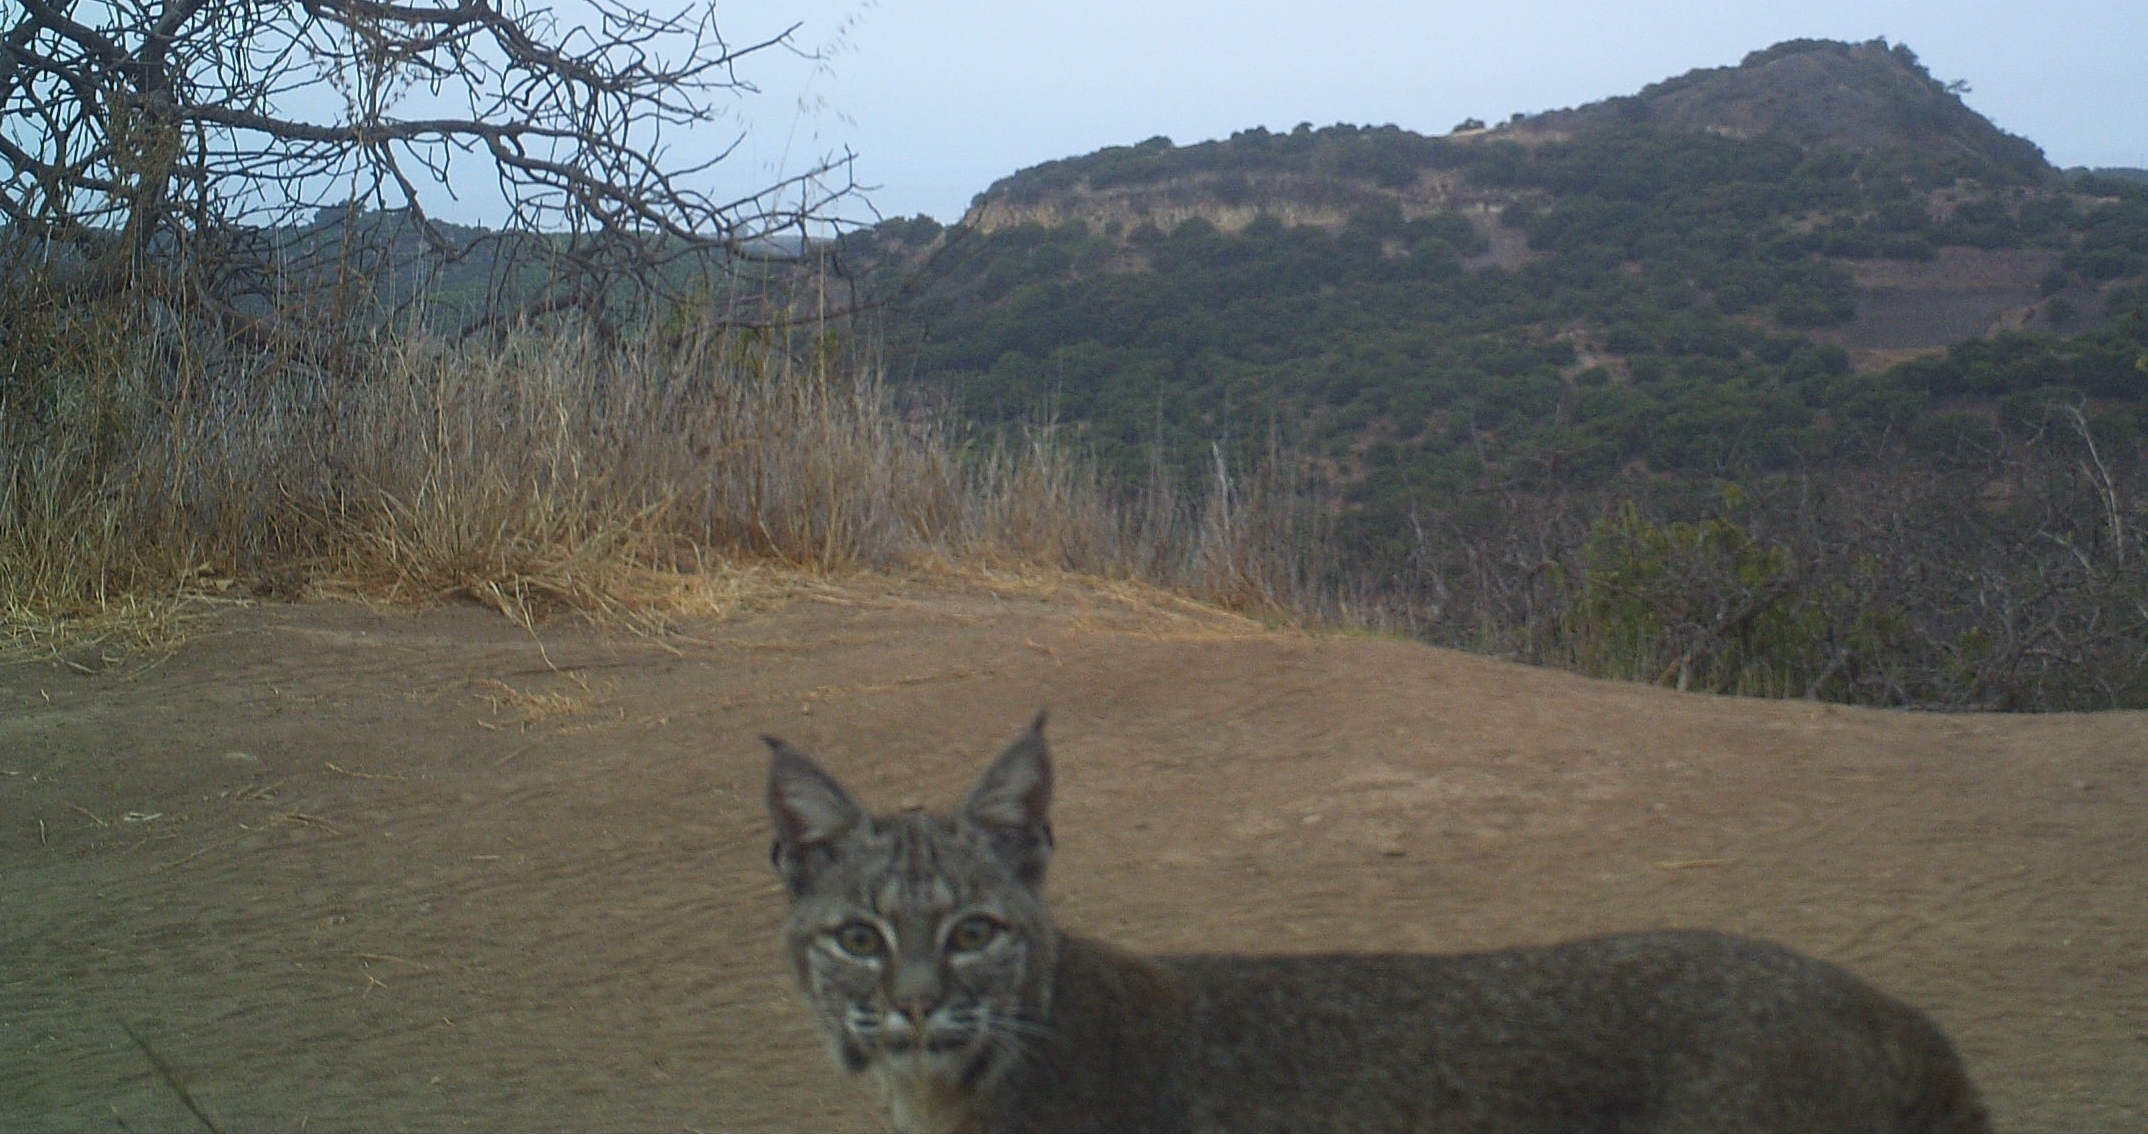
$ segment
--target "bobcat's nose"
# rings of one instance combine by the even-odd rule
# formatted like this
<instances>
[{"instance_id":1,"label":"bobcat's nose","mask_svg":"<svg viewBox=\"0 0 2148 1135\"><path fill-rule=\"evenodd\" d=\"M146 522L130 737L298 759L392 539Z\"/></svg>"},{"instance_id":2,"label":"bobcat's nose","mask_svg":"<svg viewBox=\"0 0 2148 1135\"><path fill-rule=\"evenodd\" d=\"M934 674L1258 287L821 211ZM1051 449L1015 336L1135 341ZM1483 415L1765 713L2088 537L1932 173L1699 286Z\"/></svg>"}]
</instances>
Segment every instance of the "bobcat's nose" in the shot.
<instances>
[{"instance_id":1,"label":"bobcat's nose","mask_svg":"<svg viewBox=\"0 0 2148 1135\"><path fill-rule=\"evenodd\" d=\"M928 1042L929 1020L934 1008L932 1002L922 998L912 998L891 1005L884 1017L884 1033L889 1047L898 1050L926 1047Z\"/></svg>"},{"instance_id":2,"label":"bobcat's nose","mask_svg":"<svg viewBox=\"0 0 2148 1135\"><path fill-rule=\"evenodd\" d=\"M951 1010L936 1001L913 999L892 1006L887 1015L886 1031L890 1047L900 1050L918 1050L935 1053L962 1049L970 1044L975 1033L973 1015Z\"/></svg>"}]
</instances>

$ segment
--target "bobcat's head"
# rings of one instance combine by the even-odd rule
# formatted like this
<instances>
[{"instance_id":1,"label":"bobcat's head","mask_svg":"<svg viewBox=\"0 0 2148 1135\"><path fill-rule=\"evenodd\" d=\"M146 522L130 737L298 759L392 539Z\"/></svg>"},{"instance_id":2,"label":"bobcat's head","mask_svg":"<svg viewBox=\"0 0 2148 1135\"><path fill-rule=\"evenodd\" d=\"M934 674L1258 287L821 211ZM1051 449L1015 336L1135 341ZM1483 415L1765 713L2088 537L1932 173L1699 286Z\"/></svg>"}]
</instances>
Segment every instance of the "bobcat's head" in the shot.
<instances>
[{"instance_id":1,"label":"bobcat's head","mask_svg":"<svg viewBox=\"0 0 2148 1135\"><path fill-rule=\"evenodd\" d=\"M1040 891L1053 840L1047 816L1053 779L1041 716L992 763L951 818L914 812L872 817L844 786L802 754L774 737L768 800L775 833L772 857L793 898L786 937L794 965L838 1060L852 1071L873 1070L899 1112L927 1106L971 1093L1008 1068L1024 1045L1035 1041L1048 1004L1059 939Z\"/></svg>"}]
</instances>

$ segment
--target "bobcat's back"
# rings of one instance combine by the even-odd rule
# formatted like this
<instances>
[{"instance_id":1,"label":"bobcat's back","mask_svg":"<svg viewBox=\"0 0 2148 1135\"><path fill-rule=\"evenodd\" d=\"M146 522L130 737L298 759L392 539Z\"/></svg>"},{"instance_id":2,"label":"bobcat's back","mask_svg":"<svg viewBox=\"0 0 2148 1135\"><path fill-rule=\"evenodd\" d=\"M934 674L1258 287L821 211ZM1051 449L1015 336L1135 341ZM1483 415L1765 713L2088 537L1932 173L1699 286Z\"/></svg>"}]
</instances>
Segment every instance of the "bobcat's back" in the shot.
<instances>
[{"instance_id":1,"label":"bobcat's back","mask_svg":"<svg viewBox=\"0 0 2148 1135\"><path fill-rule=\"evenodd\" d=\"M1185 981L1188 1023L1179 1062L1187 1125L1200 1129L1750 1129L1975 1130L1987 1121L1948 1041L1927 1018L1835 967L1769 945L1708 932L1617 935L1550 947L1455 956L1208 957L1162 960Z\"/></svg>"}]
</instances>

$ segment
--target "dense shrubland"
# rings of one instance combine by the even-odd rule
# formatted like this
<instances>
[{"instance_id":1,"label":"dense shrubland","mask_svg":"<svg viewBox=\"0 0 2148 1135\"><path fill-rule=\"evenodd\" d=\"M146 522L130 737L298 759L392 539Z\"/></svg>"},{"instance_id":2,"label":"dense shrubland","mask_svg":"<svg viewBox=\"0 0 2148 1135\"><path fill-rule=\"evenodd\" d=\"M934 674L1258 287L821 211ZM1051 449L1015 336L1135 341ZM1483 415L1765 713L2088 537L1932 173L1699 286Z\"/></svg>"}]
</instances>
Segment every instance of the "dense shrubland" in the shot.
<instances>
[{"instance_id":1,"label":"dense shrubland","mask_svg":"<svg viewBox=\"0 0 2148 1135\"><path fill-rule=\"evenodd\" d=\"M901 220L851 238L848 255L907 288L886 333L913 391L985 422L1064 422L1120 476L1283 450L1336 504L1334 585L1430 640L1691 688L1894 704L2034 708L2148 704L2140 642L2148 641L2148 568L2140 555L2148 439L2148 191L2114 179L2030 180L2015 163L1898 152L1872 154L1665 130L1637 121L1525 147L1492 136L1454 140L1342 127L1175 148L1161 140L1028 170L992 191L1010 201L1152 181L1212 186L1242 176L1353 177L1398 187L1434 170L1505 195L1499 222L1531 252L1509 268L1489 262L1483 216L1362 206L1341 226L1287 225L1267 214L1228 234L1196 216L1171 228L1031 224L985 233ZM1969 342L1881 373L1861 373L1820 333L1856 314L1848 260L1933 258L1945 246L2050 249L2057 260L2035 330Z\"/></svg>"}]
</instances>

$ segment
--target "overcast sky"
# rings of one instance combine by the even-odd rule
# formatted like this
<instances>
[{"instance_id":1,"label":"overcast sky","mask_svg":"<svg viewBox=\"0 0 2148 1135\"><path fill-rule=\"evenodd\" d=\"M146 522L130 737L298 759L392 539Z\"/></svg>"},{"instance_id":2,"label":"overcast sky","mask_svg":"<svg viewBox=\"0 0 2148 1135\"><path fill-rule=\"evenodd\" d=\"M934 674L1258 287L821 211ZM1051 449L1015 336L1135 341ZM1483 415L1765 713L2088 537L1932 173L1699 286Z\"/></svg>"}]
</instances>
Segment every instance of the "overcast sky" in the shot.
<instances>
[{"instance_id":1,"label":"overcast sky","mask_svg":"<svg viewBox=\"0 0 2148 1135\"><path fill-rule=\"evenodd\" d=\"M723 30L735 41L801 22L795 43L822 56L818 63L763 54L748 60L742 73L763 91L735 108L750 129L750 141L724 175L743 180L801 167L813 156L847 146L882 215L926 214L951 222L990 182L1029 165L1162 135L1187 145L1257 125L1283 132L1300 122L1386 124L1438 135L1469 116L1491 121L1625 94L1693 68L1735 64L1744 54L1788 38L1886 39L1911 46L1936 79L1968 81L1967 103L2005 129L2039 144L2054 164L2148 166L2148 0L2042 0L2038 4L1950 0L1637 0L1621 3L1337 0L809 0L726 4L718 9Z\"/></svg>"}]
</instances>

